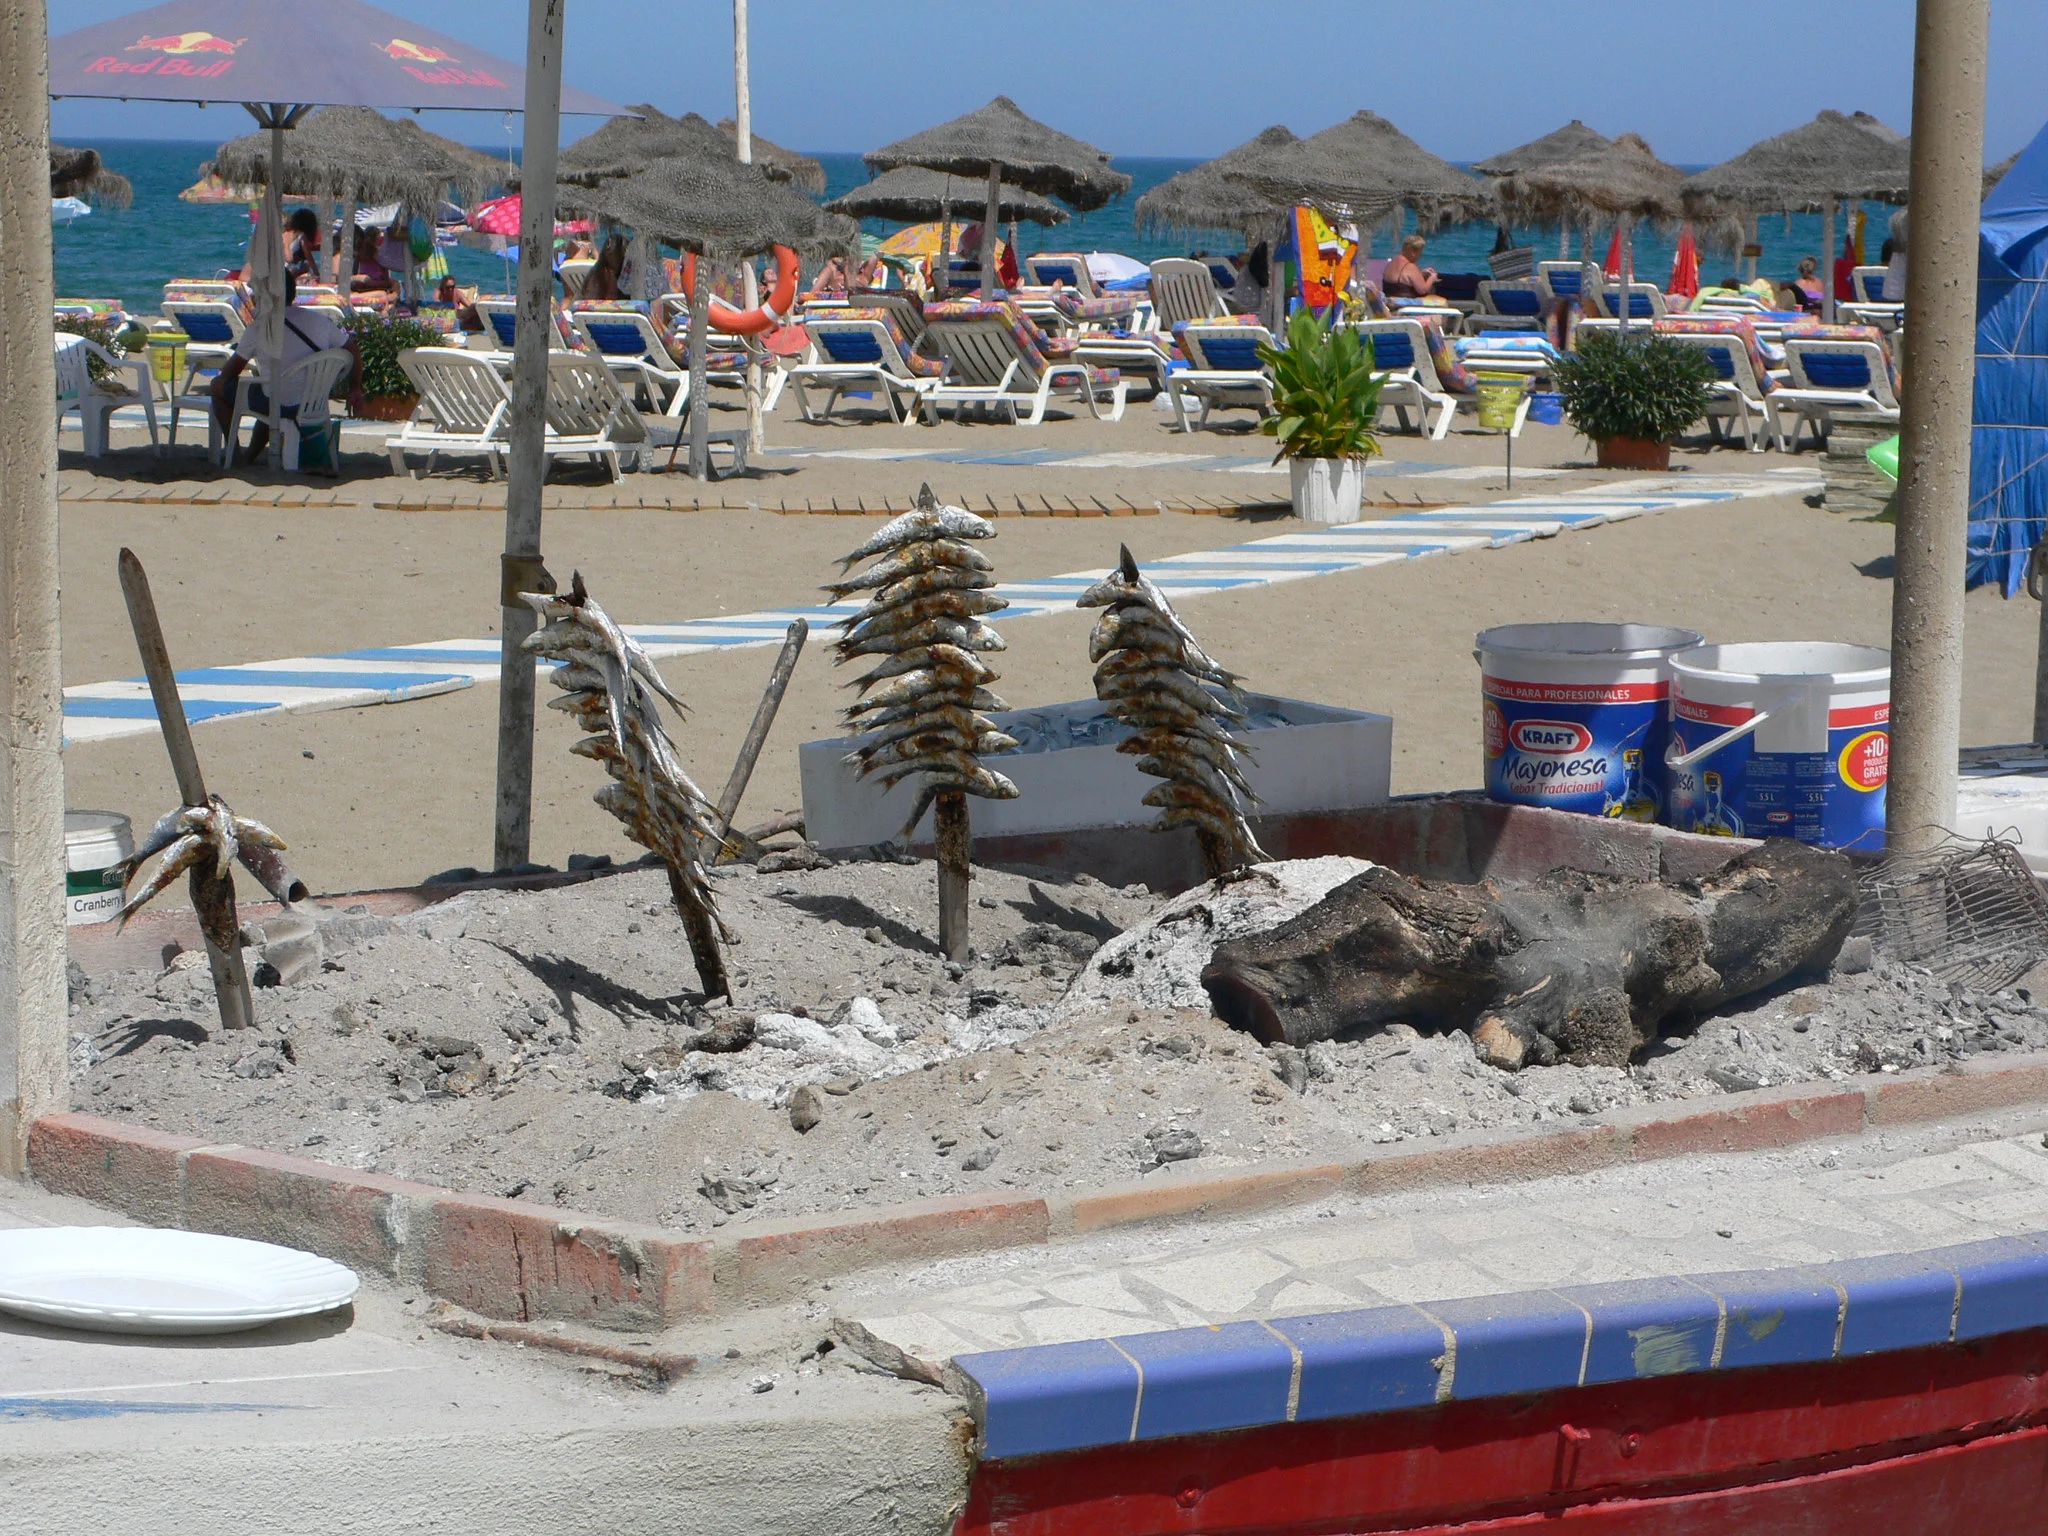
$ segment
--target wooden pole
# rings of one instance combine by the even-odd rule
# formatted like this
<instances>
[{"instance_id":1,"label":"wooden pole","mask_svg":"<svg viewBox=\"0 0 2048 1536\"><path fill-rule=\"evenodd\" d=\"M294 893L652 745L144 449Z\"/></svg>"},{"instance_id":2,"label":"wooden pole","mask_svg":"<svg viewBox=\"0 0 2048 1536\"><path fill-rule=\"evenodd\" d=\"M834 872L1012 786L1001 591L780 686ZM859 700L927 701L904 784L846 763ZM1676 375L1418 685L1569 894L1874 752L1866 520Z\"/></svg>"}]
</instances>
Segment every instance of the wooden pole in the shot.
<instances>
[{"instance_id":1,"label":"wooden pole","mask_svg":"<svg viewBox=\"0 0 2048 1536\"><path fill-rule=\"evenodd\" d=\"M1961 716L1965 572L1976 329L1976 271L1990 0L1918 0L1910 176L1912 249L1906 279L1913 361L1905 376L1892 619L1892 708L1887 795L1887 848L1906 852L1930 847L1955 825Z\"/></svg>"},{"instance_id":2,"label":"wooden pole","mask_svg":"<svg viewBox=\"0 0 2048 1536\"><path fill-rule=\"evenodd\" d=\"M981 294L984 301L992 298L998 277L996 269L996 249L998 241L1002 163L992 161L988 168L981 257L982 275Z\"/></svg>"},{"instance_id":3,"label":"wooden pole","mask_svg":"<svg viewBox=\"0 0 2048 1536\"><path fill-rule=\"evenodd\" d=\"M355 245L357 201L351 196L342 200L339 221L335 267L335 283L342 303L345 307L351 300Z\"/></svg>"},{"instance_id":4,"label":"wooden pole","mask_svg":"<svg viewBox=\"0 0 2048 1536\"><path fill-rule=\"evenodd\" d=\"M673 900L684 925L687 939L706 997L723 996L730 1002L730 986L718 940L716 925L700 904L687 899L681 877L673 866L666 866Z\"/></svg>"},{"instance_id":5,"label":"wooden pole","mask_svg":"<svg viewBox=\"0 0 2048 1536\"><path fill-rule=\"evenodd\" d=\"M938 794L935 801L935 830L939 907L939 944L946 959L964 964L970 957L969 926L972 839L967 797L963 791L949 789Z\"/></svg>"},{"instance_id":6,"label":"wooden pole","mask_svg":"<svg viewBox=\"0 0 2048 1536\"><path fill-rule=\"evenodd\" d=\"M1835 318L1835 305L1833 275L1833 254L1836 226L1836 204L1832 198L1823 207L1823 250L1819 266L1819 276L1822 287L1821 318L1823 323L1832 324Z\"/></svg>"},{"instance_id":7,"label":"wooden pole","mask_svg":"<svg viewBox=\"0 0 2048 1536\"><path fill-rule=\"evenodd\" d=\"M708 481L709 474L708 374L707 335L710 300L706 260L700 260L696 266L697 280L689 297L689 317L687 339L689 374L689 473L699 482Z\"/></svg>"},{"instance_id":8,"label":"wooden pole","mask_svg":"<svg viewBox=\"0 0 2048 1536\"><path fill-rule=\"evenodd\" d=\"M58 594L57 440L50 403L56 390L49 328L53 293L51 226L44 212L48 199L47 17L43 0L0 0L0 169L0 351L0 650L6 657L0 668L0 1176L25 1173L28 1129L38 1118L68 1109L64 829Z\"/></svg>"},{"instance_id":9,"label":"wooden pole","mask_svg":"<svg viewBox=\"0 0 2048 1536\"><path fill-rule=\"evenodd\" d=\"M768 684L716 808L721 826L729 831L761 751L775 719L808 635L808 621L799 617L790 624Z\"/></svg>"},{"instance_id":10,"label":"wooden pole","mask_svg":"<svg viewBox=\"0 0 2048 1536\"><path fill-rule=\"evenodd\" d=\"M544 439L550 329L554 323L552 254L554 234L564 0L529 0L519 267L508 457L505 547L501 562L501 661L493 861L494 869L526 864L530 858L536 660L522 643L538 626L538 615L517 594L539 589L545 460Z\"/></svg>"},{"instance_id":11,"label":"wooden pole","mask_svg":"<svg viewBox=\"0 0 2048 1536\"><path fill-rule=\"evenodd\" d=\"M209 800L146 573L133 551L123 548L117 559L122 590L183 806L205 807ZM189 883L205 940L222 1023L230 1031L253 1025L253 1005L240 947L231 872L225 865L193 870Z\"/></svg>"},{"instance_id":12,"label":"wooden pole","mask_svg":"<svg viewBox=\"0 0 2048 1536\"><path fill-rule=\"evenodd\" d=\"M734 0L734 55L736 98L735 120L737 157L743 163L752 164L751 106L748 0ZM750 454L765 452L765 423L761 366L752 347L746 347L744 381ZM742 306L751 310L760 303L758 276L752 259L742 262Z\"/></svg>"}]
</instances>

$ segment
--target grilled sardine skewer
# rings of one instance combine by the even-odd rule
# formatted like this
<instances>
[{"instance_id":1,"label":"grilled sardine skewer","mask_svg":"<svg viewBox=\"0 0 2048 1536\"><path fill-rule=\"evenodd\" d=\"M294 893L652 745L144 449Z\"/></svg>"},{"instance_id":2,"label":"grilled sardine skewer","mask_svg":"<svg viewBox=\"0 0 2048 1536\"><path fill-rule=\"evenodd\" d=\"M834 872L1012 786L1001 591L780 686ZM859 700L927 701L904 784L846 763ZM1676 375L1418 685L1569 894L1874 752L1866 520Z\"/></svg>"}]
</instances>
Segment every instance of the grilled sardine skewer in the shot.
<instances>
[{"instance_id":1,"label":"grilled sardine skewer","mask_svg":"<svg viewBox=\"0 0 2048 1536\"><path fill-rule=\"evenodd\" d=\"M672 897L683 923L706 995L731 997L719 944L732 938L718 917L701 850L718 847L724 833L715 809L681 764L659 708L664 701L681 714L684 706L660 678L648 656L589 595L579 571L568 594L521 593L545 623L523 642L526 649L560 662L551 677L562 693L548 704L573 715L589 734L570 749L603 765L612 779L593 795L595 802L623 822L630 838L659 855L667 867Z\"/></svg>"},{"instance_id":2,"label":"grilled sardine skewer","mask_svg":"<svg viewBox=\"0 0 2048 1536\"><path fill-rule=\"evenodd\" d=\"M1162 808L1153 830L1193 827L1212 878L1266 857L1246 823L1243 806L1257 802L1238 760L1251 755L1230 732L1245 719L1239 679L1208 656L1157 585L1141 573L1128 547L1121 547L1118 567L1083 593L1076 606L1104 608L1089 640L1096 690L1108 713L1136 731L1117 751L1136 756L1139 771L1166 781L1144 795L1143 804Z\"/></svg>"},{"instance_id":3,"label":"grilled sardine skewer","mask_svg":"<svg viewBox=\"0 0 2048 1536\"><path fill-rule=\"evenodd\" d=\"M885 788L910 777L923 779L913 810L898 837L907 844L927 809L934 808L939 868L941 946L951 959L964 960L967 952L967 887L972 843L965 797L1015 798L1016 786L977 759L1017 746L981 712L1007 707L986 687L998 677L980 658L1005 646L982 618L1008 605L989 590L995 584L991 562L964 542L994 537L994 525L964 509L941 505L928 486L922 486L914 509L884 525L839 563L845 572L872 556L880 559L866 570L825 587L835 597L867 592L865 606L845 620L836 649L839 663L874 657L883 659L850 685L866 696L846 710L849 727L861 735L861 745L846 760Z\"/></svg>"}]
</instances>

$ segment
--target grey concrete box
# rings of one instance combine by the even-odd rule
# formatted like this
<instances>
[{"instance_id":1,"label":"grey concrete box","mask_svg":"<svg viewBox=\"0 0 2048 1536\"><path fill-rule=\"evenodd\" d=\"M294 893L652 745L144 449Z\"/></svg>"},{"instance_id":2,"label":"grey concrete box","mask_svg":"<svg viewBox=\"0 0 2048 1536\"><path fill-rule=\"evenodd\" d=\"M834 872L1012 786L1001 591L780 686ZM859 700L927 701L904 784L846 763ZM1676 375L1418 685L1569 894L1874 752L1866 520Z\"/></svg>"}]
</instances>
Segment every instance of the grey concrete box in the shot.
<instances>
[{"instance_id":1,"label":"grey concrete box","mask_svg":"<svg viewBox=\"0 0 2048 1536\"><path fill-rule=\"evenodd\" d=\"M1099 701L1090 699L994 714L989 718L1021 742L1020 749L984 759L988 766L1010 778L1021 792L1015 801L972 800L973 827L978 835L1041 833L1150 823L1159 811L1140 802L1160 781L1137 771L1134 757L1115 750L1132 732L1106 716ZM1245 765L1246 777L1262 800L1258 815L1337 811L1383 804L1390 794L1392 718L1381 715L1259 694L1248 694L1246 742L1254 756ZM885 791L859 780L844 759L857 741L847 738L805 742L798 751L807 838L827 849L862 848L897 837L919 791L913 779ZM928 811L919 835L931 835Z\"/></svg>"}]
</instances>

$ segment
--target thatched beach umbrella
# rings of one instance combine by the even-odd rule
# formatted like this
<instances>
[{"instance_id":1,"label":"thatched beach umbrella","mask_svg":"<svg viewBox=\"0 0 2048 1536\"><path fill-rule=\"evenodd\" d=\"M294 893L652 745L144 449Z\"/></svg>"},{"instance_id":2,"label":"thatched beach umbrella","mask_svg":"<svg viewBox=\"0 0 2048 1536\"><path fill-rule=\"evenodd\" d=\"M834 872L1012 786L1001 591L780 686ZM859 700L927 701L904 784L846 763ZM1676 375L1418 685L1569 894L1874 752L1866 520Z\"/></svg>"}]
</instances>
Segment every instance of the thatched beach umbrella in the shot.
<instances>
[{"instance_id":1,"label":"thatched beach umbrella","mask_svg":"<svg viewBox=\"0 0 2048 1536\"><path fill-rule=\"evenodd\" d=\"M591 184L601 180L631 175L666 157L728 159L738 164L734 143L696 112L673 118L646 103L630 108L640 116L615 118L561 150L556 168L559 182ZM764 164L759 167L771 180L788 181L791 175L786 168Z\"/></svg>"},{"instance_id":2,"label":"thatched beach umbrella","mask_svg":"<svg viewBox=\"0 0 2048 1536\"><path fill-rule=\"evenodd\" d=\"M489 161L472 150L363 106L328 106L308 114L284 140L279 188L282 195L318 200L323 230L337 201L341 206L341 232L333 275L338 286L347 288L353 269L355 207L396 202L404 212L432 220L444 195L472 202L490 182ZM260 131L228 141L199 172L233 185L270 185L272 135Z\"/></svg>"},{"instance_id":3,"label":"thatched beach umbrella","mask_svg":"<svg viewBox=\"0 0 2048 1536\"><path fill-rule=\"evenodd\" d=\"M1750 220L1766 212L1823 212L1823 250L1820 257L1824 316L1833 319L1832 265L1836 208L1865 199L1896 203L1906 200L1910 178L1909 140L1869 114L1825 110L1807 124L1758 143L1741 154L1687 179L1682 192L1689 211L1697 215L1739 216Z\"/></svg>"},{"instance_id":4,"label":"thatched beach umbrella","mask_svg":"<svg viewBox=\"0 0 2048 1536\"><path fill-rule=\"evenodd\" d=\"M1129 188L1132 178L1110 168L1107 153L1028 117L1009 97L999 96L984 107L866 154L863 159L871 170L882 171L913 165L960 176L985 178L982 272L983 294L992 292L995 275L995 247L1003 182L1024 190L1057 197L1081 213L1100 208Z\"/></svg>"},{"instance_id":5,"label":"thatched beach umbrella","mask_svg":"<svg viewBox=\"0 0 2048 1536\"><path fill-rule=\"evenodd\" d=\"M564 181L557 192L563 210L631 228L641 238L666 242L716 263L736 263L781 245L807 258L858 249L858 225L846 216L824 210L784 182L772 181L762 167L740 162L727 146L723 154L660 157L630 176L601 178L589 187ZM710 296L701 276L689 310L691 473L700 480L708 476L708 429L705 350Z\"/></svg>"},{"instance_id":6,"label":"thatched beach umbrella","mask_svg":"<svg viewBox=\"0 0 2048 1536\"><path fill-rule=\"evenodd\" d=\"M1277 151L1254 166L1225 173L1280 203L1306 203L1365 226L1378 222L1399 207L1411 209L1420 224L1435 225L1492 213L1493 195L1490 187L1421 147L1390 122L1369 111L1360 111L1342 122Z\"/></svg>"},{"instance_id":7,"label":"thatched beach umbrella","mask_svg":"<svg viewBox=\"0 0 2048 1536\"><path fill-rule=\"evenodd\" d=\"M105 167L97 151L89 148L73 148L52 144L49 148L51 198L76 197L107 207L126 208L132 204L133 188L127 178Z\"/></svg>"},{"instance_id":8,"label":"thatched beach umbrella","mask_svg":"<svg viewBox=\"0 0 2048 1536\"><path fill-rule=\"evenodd\" d=\"M1300 141L1286 126L1274 125L1223 155L1171 177L1140 196L1134 206L1134 218L1140 230L1231 230L1253 238L1261 231L1268 230L1285 205L1236 178L1235 173L1255 171L1279 151Z\"/></svg>"},{"instance_id":9,"label":"thatched beach umbrella","mask_svg":"<svg viewBox=\"0 0 2048 1536\"><path fill-rule=\"evenodd\" d=\"M1478 174L1491 177L1504 177L1582 158L1606 148L1611 141L1576 118L1565 125L1537 139L1479 162L1471 168Z\"/></svg>"},{"instance_id":10,"label":"thatched beach umbrella","mask_svg":"<svg viewBox=\"0 0 2048 1536\"><path fill-rule=\"evenodd\" d=\"M822 205L826 210L856 218L875 218L910 224L942 219L957 209L985 209L986 187L982 179L958 177L920 167L906 166L890 170ZM1066 222L1069 213L1049 200L1006 183L1001 188L998 216L1004 223L1027 222L1048 226Z\"/></svg>"},{"instance_id":11,"label":"thatched beach umbrella","mask_svg":"<svg viewBox=\"0 0 2048 1536\"><path fill-rule=\"evenodd\" d=\"M2003 160L1987 168L1984 174L1983 189L1987 196L2012 168L2023 151L2016 151Z\"/></svg>"},{"instance_id":12,"label":"thatched beach umbrella","mask_svg":"<svg viewBox=\"0 0 2048 1536\"><path fill-rule=\"evenodd\" d=\"M778 179L787 179L800 190L813 195L823 193L827 178L821 162L814 157L778 145L750 129L750 147L752 160ZM736 147L738 126L733 118L724 118L715 126Z\"/></svg>"},{"instance_id":13,"label":"thatched beach umbrella","mask_svg":"<svg viewBox=\"0 0 2048 1536\"><path fill-rule=\"evenodd\" d=\"M1578 158L1522 171L1500 180L1499 193L1504 210L1530 221L1588 228L1597 222L1612 222L1622 234L1622 324L1628 329L1628 285L1633 281L1632 226L1639 218L1667 224L1676 222L1686 212L1680 190L1685 181L1685 172L1660 160L1640 136L1626 132L1605 146ZM1590 267L1590 243L1582 243L1582 261Z\"/></svg>"}]
</instances>

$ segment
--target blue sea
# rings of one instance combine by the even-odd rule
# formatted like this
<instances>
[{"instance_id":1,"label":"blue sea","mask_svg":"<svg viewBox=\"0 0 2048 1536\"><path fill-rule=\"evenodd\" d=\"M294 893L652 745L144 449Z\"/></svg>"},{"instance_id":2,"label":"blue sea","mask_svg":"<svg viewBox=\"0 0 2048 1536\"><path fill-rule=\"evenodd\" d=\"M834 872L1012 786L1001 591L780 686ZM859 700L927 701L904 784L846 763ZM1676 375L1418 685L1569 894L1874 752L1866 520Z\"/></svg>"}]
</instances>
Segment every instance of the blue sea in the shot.
<instances>
[{"instance_id":1,"label":"blue sea","mask_svg":"<svg viewBox=\"0 0 2048 1536\"><path fill-rule=\"evenodd\" d=\"M241 205L201 205L179 202L177 193L198 179L198 167L217 147L205 141L107 140L96 143L108 165L132 179L135 205L125 210L95 209L87 216L55 224L56 289L60 296L118 298L134 312L154 312L164 283L174 277L209 277L240 262L247 235L247 212ZM1132 191L1109 206L1052 228L1020 227L1023 249L1120 251L1142 261L1201 250L1235 252L1243 242L1230 231L1142 237L1131 221L1136 196L1197 160L1118 158L1116 166L1133 177ZM1822 231L1818 215L1764 219L1762 272L1789 279L1802 255L1817 252ZM1485 270L1485 256L1494 248L1496 229L1491 222L1454 227L1431 235L1425 262L1447 272ZM511 287L511 265L487 251L454 246L445 252L457 279L499 292ZM1643 229L1636 238L1636 266L1646 279L1668 275L1674 242L1669 235ZM858 154L819 154L827 176L826 197L836 196L868 179ZM1545 256L1557 253L1556 231L1518 229L1513 234ZM1883 209L1872 203L1868 251L1873 261L1883 233ZM1710 253L1701 261L1705 278L1733 269L1732 258ZM884 237L899 226L868 220L868 232ZM1375 238L1378 254L1389 254L1393 243L1384 232ZM506 152L500 144L479 146L492 154Z\"/></svg>"}]
</instances>

